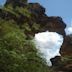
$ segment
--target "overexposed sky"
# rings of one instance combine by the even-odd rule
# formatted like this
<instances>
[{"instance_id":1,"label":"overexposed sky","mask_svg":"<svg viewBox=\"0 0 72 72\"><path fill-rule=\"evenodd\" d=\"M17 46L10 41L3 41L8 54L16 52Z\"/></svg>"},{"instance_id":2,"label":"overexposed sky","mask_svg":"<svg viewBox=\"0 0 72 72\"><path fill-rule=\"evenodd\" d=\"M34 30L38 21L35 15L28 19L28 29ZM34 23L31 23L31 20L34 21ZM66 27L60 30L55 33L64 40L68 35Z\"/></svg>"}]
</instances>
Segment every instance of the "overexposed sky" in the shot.
<instances>
[{"instance_id":1,"label":"overexposed sky","mask_svg":"<svg viewBox=\"0 0 72 72\"><path fill-rule=\"evenodd\" d=\"M34 40L36 47L38 51L38 53L37 54L41 57L46 60L48 66L52 66L52 63L51 63L50 59L55 57L56 56L61 56L59 52L60 52L60 49L63 42L63 36L55 32L51 32L47 31L46 32L42 32L35 34Z\"/></svg>"}]
</instances>

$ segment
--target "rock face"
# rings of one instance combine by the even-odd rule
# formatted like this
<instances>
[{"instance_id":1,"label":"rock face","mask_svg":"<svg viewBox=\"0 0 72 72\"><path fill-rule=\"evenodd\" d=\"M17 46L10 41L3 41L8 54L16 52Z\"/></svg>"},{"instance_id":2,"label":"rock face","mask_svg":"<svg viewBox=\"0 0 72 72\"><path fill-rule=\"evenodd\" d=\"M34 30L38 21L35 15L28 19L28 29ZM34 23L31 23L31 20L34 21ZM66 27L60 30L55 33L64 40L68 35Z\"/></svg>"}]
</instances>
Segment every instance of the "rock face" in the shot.
<instances>
[{"instance_id":1,"label":"rock face","mask_svg":"<svg viewBox=\"0 0 72 72\"><path fill-rule=\"evenodd\" d=\"M38 24L39 24L41 28L39 28L41 29L37 31L40 32L48 30L54 32L56 32L64 36L64 40L63 44L61 48L61 51L60 52L62 56L72 56L72 46L71 39L72 41L71 37L67 36L66 35L64 30L66 27L66 25L63 21L61 17L56 17L58 16L54 17L56 16L50 17L48 17L45 13L45 9L40 5L36 3L32 3L30 4L31 6L30 10L33 16L32 19L34 21ZM61 65L61 58L60 57L56 57L50 60L52 61L54 66L58 66L59 67L58 70L59 72L60 70L60 67L62 67L62 70L61 71L64 72L71 72L72 71L71 67L72 65L71 66L72 62L68 59L68 61L63 65ZM71 57L70 59L72 59Z\"/></svg>"},{"instance_id":2,"label":"rock face","mask_svg":"<svg viewBox=\"0 0 72 72\"><path fill-rule=\"evenodd\" d=\"M0 9L0 14L1 18L8 20L12 19L20 25L21 28L22 26L21 25L26 22L27 22L32 30L32 32L29 32L29 33L34 35L35 33L42 32L49 30L49 31L56 32L63 35L64 37L65 35L65 31L64 30L66 26L66 25L63 21L61 17L56 17L58 16L54 17L56 16L52 17L48 17L45 13L45 8L40 5L41 4L36 3L32 3L26 4L23 2L20 1L22 0L17 1L19 0L13 0L15 1L11 0L7 0L6 5L5 3L5 7L8 7L9 4L11 4L11 8L9 9L13 8L12 11L12 12L8 10L4 9L6 10L2 9ZM19 8L23 9L22 8L26 9L24 8L28 9L26 10L24 14L24 12L20 12L22 11L17 9ZM39 27L35 28L37 29L33 28L32 28L34 24ZM26 16L29 14L31 16ZM19 4L22 3L24 4Z\"/></svg>"},{"instance_id":3,"label":"rock face","mask_svg":"<svg viewBox=\"0 0 72 72\"><path fill-rule=\"evenodd\" d=\"M37 24L41 24L40 25L42 29L39 30L42 31L40 30L44 31L49 30L50 31L57 32L63 35L65 35L65 31L64 30L66 26L66 25L63 21L61 17L49 17L45 14L45 10L42 6L37 3L31 3L28 5L31 5L30 10L34 17L32 17Z\"/></svg>"},{"instance_id":4,"label":"rock face","mask_svg":"<svg viewBox=\"0 0 72 72\"><path fill-rule=\"evenodd\" d=\"M30 23L33 23L35 22L41 26L41 29L39 29L39 31L46 31L46 30L49 30L49 31L54 31L59 33L63 35L65 35L65 33L64 30L66 26L66 24L63 21L61 17L57 17L57 16L56 17L49 17L45 14L45 8L41 6L40 4L37 3L29 3L29 4L26 4L27 7L28 7L28 11L29 11L29 13L31 13ZM22 0L7 0L6 4L5 4L5 7L6 5L12 4L12 7L15 4L15 6L17 6L16 3L20 4L20 3L25 3L25 1ZM9 11L3 10L2 9L0 10L0 14L2 14L2 16L0 15L2 17L4 15L5 18L7 17L5 15L7 15L10 14L8 17L12 17L12 19L15 19L12 17L15 14L11 15L12 14L11 12L9 13ZM19 15L23 15L22 14L16 11L16 13L18 13ZM15 10L15 9L12 9ZM24 4L23 4L24 5ZM19 6L19 5L18 5ZM23 7L24 8L24 7ZM11 13L11 14L10 14ZM25 19L25 18L24 19Z\"/></svg>"},{"instance_id":5,"label":"rock face","mask_svg":"<svg viewBox=\"0 0 72 72\"><path fill-rule=\"evenodd\" d=\"M67 55L72 56L72 40L71 42L72 38L72 37L68 36L66 36L64 28L65 30L66 26L66 25L63 21L61 17L55 16L50 17L45 14L45 8L40 5L41 4L35 3L27 3L27 0L7 0L6 5L5 3L4 8L1 8L0 11L0 19L2 19L7 21L11 20L15 22L23 32L27 35L27 39L30 39L33 35L34 37L35 33L42 32L49 30L49 31L56 32L62 35L63 35L64 39L64 42L61 48L60 54L61 52L62 56L66 56ZM60 58L56 59L51 60L53 61L54 60L53 64L59 60ZM72 65L68 65L68 66L66 65L65 67L68 67L69 70L69 66L72 67L70 66Z\"/></svg>"},{"instance_id":6,"label":"rock face","mask_svg":"<svg viewBox=\"0 0 72 72\"><path fill-rule=\"evenodd\" d=\"M61 54L64 55L70 55L68 56L72 55L72 36L66 36L63 44L61 50Z\"/></svg>"},{"instance_id":7,"label":"rock face","mask_svg":"<svg viewBox=\"0 0 72 72\"><path fill-rule=\"evenodd\" d=\"M40 28L36 30L35 29L33 33L35 34L37 32L41 32L49 30L50 31L56 32L63 35L64 37L65 35L65 31L64 30L66 26L66 25L63 21L61 17L56 17L58 16L54 17L48 17L45 13L45 8L40 5L41 4L35 3L31 3L24 5L26 4L19 4L21 3L25 3L21 1L23 0L13 0L15 1L11 0L7 0L6 4L4 5L6 6L10 4L12 4L12 7L16 7L12 9L14 10L12 11L17 12L15 13L19 15L17 18L16 15L12 12L11 12L4 10L1 9L0 11L0 15L2 18L7 20L12 19L16 21L18 24L20 20L20 24L21 22L25 22L25 20L27 20L29 25L30 25L31 28L34 23L35 23L40 26ZM16 11L16 8L20 5L22 6L19 6L23 8L27 7L28 9L28 11L31 15L31 17L29 18L25 16L25 13L24 15L20 12ZM19 5L16 5L17 4ZM26 7L23 7L24 6Z\"/></svg>"},{"instance_id":8,"label":"rock face","mask_svg":"<svg viewBox=\"0 0 72 72\"><path fill-rule=\"evenodd\" d=\"M20 3L18 4L23 3L27 3L27 0L7 0L6 3L7 4L13 4Z\"/></svg>"},{"instance_id":9,"label":"rock face","mask_svg":"<svg viewBox=\"0 0 72 72\"><path fill-rule=\"evenodd\" d=\"M20 6L24 7L26 5L27 1L28 0L7 0L5 4L6 5L10 4L13 5L14 9L16 6Z\"/></svg>"}]
</instances>

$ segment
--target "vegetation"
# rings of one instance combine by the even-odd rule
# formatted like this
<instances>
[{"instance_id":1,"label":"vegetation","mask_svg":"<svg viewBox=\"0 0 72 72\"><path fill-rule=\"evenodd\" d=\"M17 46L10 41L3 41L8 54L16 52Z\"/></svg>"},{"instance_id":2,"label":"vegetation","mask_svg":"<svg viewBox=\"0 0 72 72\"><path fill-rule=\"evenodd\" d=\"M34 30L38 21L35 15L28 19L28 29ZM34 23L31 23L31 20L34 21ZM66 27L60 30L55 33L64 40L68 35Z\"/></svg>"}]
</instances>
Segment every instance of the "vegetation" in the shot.
<instances>
[{"instance_id":1,"label":"vegetation","mask_svg":"<svg viewBox=\"0 0 72 72\"><path fill-rule=\"evenodd\" d=\"M0 71L3 72L47 72L48 69L46 65L42 63L44 62L42 60L41 58L37 56L36 52L37 52L36 48L34 46L33 42L30 40L26 40L26 36L19 28L14 22L10 20L11 21L0 20Z\"/></svg>"},{"instance_id":2,"label":"vegetation","mask_svg":"<svg viewBox=\"0 0 72 72\"><path fill-rule=\"evenodd\" d=\"M35 47L33 41L32 43L32 38L34 38L30 35L31 38L29 38L27 39L28 34L27 36L26 32L30 32L32 31L29 25L28 26L28 22L21 24L23 25L19 25L16 23L18 22L13 19L6 20L1 18L0 19L0 71L3 72L49 72L47 71L51 72L51 71L48 67L43 60L44 59L41 59L37 54L36 55L37 51ZM14 11L11 5L10 5L6 7L3 7L2 11L3 10L7 11L18 17L18 15L19 14L15 13L15 9ZM28 17L29 17L28 14L27 10L25 9L23 10L19 10L18 13L19 11L22 15L23 13ZM25 14L24 12L25 10ZM35 27L34 25L33 27Z\"/></svg>"}]
</instances>

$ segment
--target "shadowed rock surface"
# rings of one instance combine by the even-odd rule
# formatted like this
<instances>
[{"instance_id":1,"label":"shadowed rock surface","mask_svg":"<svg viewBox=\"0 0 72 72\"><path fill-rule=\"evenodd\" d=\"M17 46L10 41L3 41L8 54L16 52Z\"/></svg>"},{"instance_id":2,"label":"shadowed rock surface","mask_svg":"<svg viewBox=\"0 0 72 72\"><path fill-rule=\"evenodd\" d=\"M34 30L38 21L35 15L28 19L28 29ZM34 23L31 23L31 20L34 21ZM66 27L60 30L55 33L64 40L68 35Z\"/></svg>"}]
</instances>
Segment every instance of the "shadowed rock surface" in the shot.
<instances>
[{"instance_id":1,"label":"shadowed rock surface","mask_svg":"<svg viewBox=\"0 0 72 72\"><path fill-rule=\"evenodd\" d=\"M61 54L64 55L72 55L72 35L70 36L66 36L63 44L61 50Z\"/></svg>"},{"instance_id":2,"label":"shadowed rock surface","mask_svg":"<svg viewBox=\"0 0 72 72\"><path fill-rule=\"evenodd\" d=\"M40 31L46 31L47 30L59 33L63 35L65 35L65 31L64 30L66 26L66 25L63 21L61 17L56 17L58 16L54 17L48 17L45 13L45 8L43 8L40 4L36 3L32 3L28 4L30 5L30 11L32 14L32 20L36 22L38 25L39 23L41 28Z\"/></svg>"}]
</instances>

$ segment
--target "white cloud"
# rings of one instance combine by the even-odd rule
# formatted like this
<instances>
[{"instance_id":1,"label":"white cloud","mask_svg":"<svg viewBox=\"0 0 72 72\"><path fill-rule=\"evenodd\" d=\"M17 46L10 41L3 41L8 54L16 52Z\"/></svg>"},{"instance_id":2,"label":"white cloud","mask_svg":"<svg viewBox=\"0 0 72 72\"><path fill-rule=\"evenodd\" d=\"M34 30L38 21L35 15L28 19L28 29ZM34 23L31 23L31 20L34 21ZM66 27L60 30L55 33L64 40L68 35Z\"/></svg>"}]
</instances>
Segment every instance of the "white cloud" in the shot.
<instances>
[{"instance_id":1,"label":"white cloud","mask_svg":"<svg viewBox=\"0 0 72 72\"><path fill-rule=\"evenodd\" d=\"M50 60L50 59L55 57L56 56L60 56L60 53L59 53L61 45L62 45L63 41L63 36L55 32L51 32L47 31L45 32L43 32L35 34L34 40L36 47L38 50L38 55L39 55L46 60L48 66L52 66L52 64Z\"/></svg>"},{"instance_id":2,"label":"white cloud","mask_svg":"<svg viewBox=\"0 0 72 72\"><path fill-rule=\"evenodd\" d=\"M65 29L66 35L68 35L72 34L72 27L68 27Z\"/></svg>"}]
</instances>

